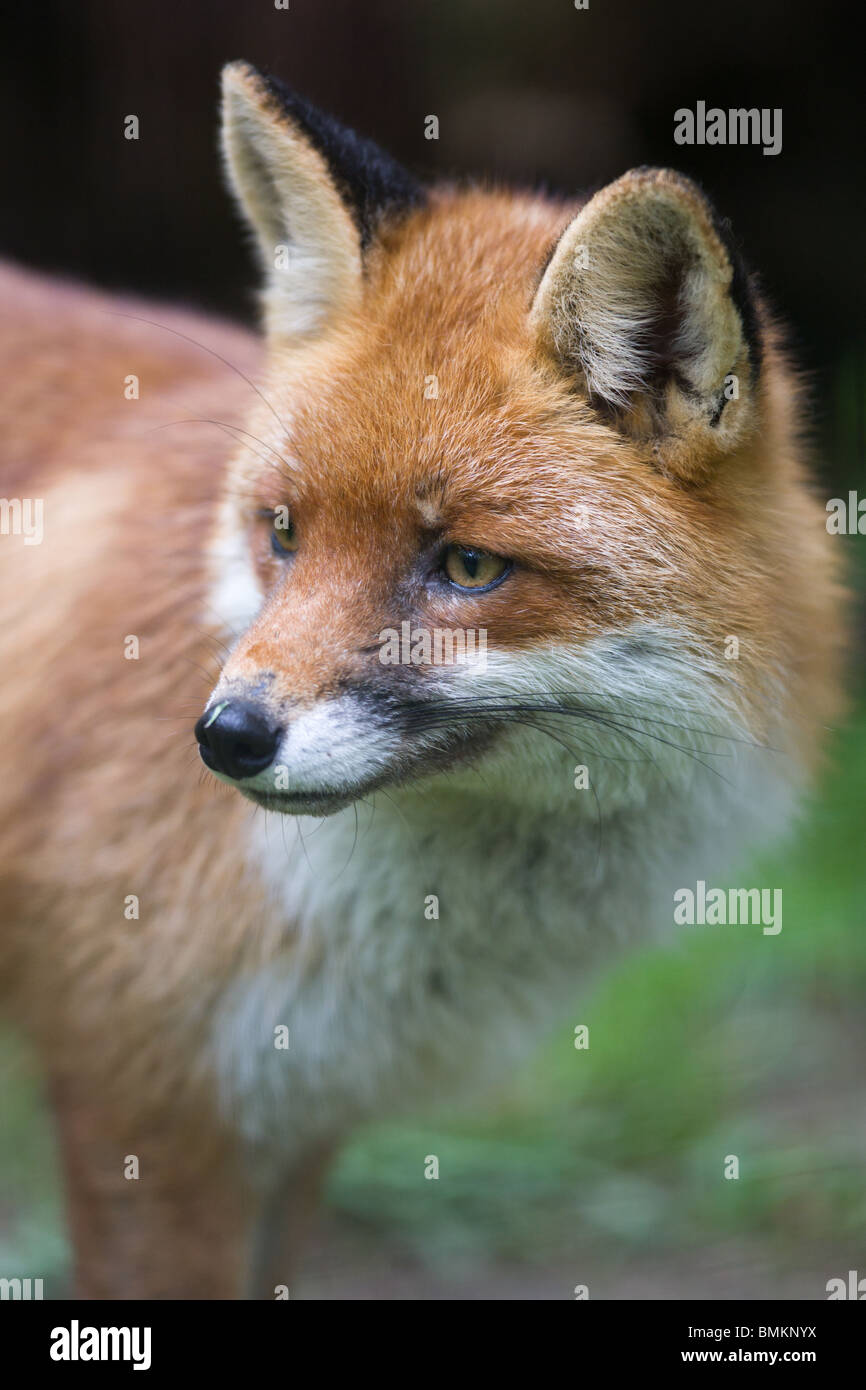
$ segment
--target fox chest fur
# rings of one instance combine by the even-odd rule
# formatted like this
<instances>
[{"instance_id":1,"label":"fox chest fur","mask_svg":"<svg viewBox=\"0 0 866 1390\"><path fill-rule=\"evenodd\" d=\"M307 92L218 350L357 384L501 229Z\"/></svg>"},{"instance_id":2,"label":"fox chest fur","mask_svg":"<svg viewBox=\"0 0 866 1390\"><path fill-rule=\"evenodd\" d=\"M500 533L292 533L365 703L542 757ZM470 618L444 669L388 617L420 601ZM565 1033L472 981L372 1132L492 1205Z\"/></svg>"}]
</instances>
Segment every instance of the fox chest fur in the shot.
<instances>
[{"instance_id":1,"label":"fox chest fur","mask_svg":"<svg viewBox=\"0 0 866 1390\"><path fill-rule=\"evenodd\" d=\"M284 839L274 817L250 829L249 853L267 879L273 914L290 929L290 943L260 968L230 984L214 1012L209 1047L222 1102L265 1171L308 1144L337 1137L360 1120L412 1111L471 1094L504 1078L556 1021L570 1034L580 1017L569 1013L584 996L599 967L629 946L672 931L674 892L700 876L722 871L768 821L782 825L790 809L792 788L767 767L738 772L738 790L754 808L747 813L726 785L697 787L691 797L670 796L660 779L651 829L643 816L625 810L601 828L590 806L500 811L481 794L469 815L455 793L366 810L339 813L325 824L305 820Z\"/></svg>"}]
</instances>

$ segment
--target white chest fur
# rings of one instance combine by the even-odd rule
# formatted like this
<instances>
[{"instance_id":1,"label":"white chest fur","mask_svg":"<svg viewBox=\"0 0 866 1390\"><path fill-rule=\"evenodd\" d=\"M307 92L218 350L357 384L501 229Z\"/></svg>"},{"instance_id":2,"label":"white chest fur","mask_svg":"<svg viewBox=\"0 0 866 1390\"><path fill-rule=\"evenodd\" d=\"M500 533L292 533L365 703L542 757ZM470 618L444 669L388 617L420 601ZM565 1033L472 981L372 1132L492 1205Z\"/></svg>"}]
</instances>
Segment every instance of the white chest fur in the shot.
<instances>
[{"instance_id":1,"label":"white chest fur","mask_svg":"<svg viewBox=\"0 0 866 1390\"><path fill-rule=\"evenodd\" d=\"M311 1143L340 1133L359 1119L418 1109L505 1074L578 995L596 965L627 943L673 923L673 891L724 869L760 826L782 825L791 799L786 777L771 755L740 751L719 777L702 763L689 766L688 783L648 782L643 802L592 800L583 792L543 807L432 782L424 792L392 795L341 813L321 823L258 815L251 822L250 852L271 887L274 912L293 929L291 941L267 968L234 982L216 1016L212 1043L224 1106L252 1150L283 1162Z\"/></svg>"}]
</instances>

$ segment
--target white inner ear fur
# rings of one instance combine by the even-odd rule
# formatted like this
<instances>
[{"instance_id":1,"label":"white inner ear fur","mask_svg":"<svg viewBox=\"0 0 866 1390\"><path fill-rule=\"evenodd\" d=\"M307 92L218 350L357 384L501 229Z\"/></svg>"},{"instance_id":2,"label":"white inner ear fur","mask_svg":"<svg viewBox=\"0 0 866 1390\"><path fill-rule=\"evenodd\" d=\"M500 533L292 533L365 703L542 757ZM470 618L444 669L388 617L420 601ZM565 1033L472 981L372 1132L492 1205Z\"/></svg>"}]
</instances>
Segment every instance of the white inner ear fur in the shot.
<instances>
[{"instance_id":1,"label":"white inner ear fur","mask_svg":"<svg viewBox=\"0 0 866 1390\"><path fill-rule=\"evenodd\" d=\"M707 409L705 404L722 391L727 373L749 371L740 317L730 295L732 267L699 192L688 182L666 171L627 174L592 198L566 230L543 277L532 308L532 320L538 333L560 359L580 365L589 391L617 408L629 407L650 382L654 357L652 334L666 289L676 286L679 327L666 353L702 400L691 405L691 414Z\"/></svg>"},{"instance_id":2,"label":"white inner ear fur","mask_svg":"<svg viewBox=\"0 0 866 1390\"><path fill-rule=\"evenodd\" d=\"M241 63L224 69L222 142L230 181L237 200L256 237L259 253L267 275L264 298L267 331L272 335L293 337L320 331L336 317L350 311L359 301L361 288L361 254L359 234L333 182L324 160L286 114L281 113L259 78Z\"/></svg>"}]
</instances>

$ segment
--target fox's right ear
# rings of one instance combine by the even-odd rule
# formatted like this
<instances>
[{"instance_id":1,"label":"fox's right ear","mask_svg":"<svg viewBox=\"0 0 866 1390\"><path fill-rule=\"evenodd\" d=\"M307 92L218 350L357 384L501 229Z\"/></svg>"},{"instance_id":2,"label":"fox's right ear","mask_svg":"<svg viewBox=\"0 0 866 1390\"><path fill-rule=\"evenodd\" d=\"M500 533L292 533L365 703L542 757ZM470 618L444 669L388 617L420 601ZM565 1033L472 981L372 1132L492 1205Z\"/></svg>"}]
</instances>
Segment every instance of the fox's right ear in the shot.
<instances>
[{"instance_id":1,"label":"fox's right ear","mask_svg":"<svg viewBox=\"0 0 866 1390\"><path fill-rule=\"evenodd\" d=\"M696 184L669 170L638 169L596 193L566 228L542 277L532 309L532 322L542 345L568 373L582 380L590 400L627 433L645 442L662 472L696 482L754 432L761 357L760 322L748 279L724 229Z\"/></svg>"},{"instance_id":2,"label":"fox's right ear","mask_svg":"<svg viewBox=\"0 0 866 1390\"><path fill-rule=\"evenodd\" d=\"M318 332L358 305L362 282L362 255L385 217L407 210L424 200L422 191L409 174L372 144L312 107L274 78L267 78L246 63L237 62L223 68L222 142L230 184L255 237L266 278L264 297L268 333L277 336L299 336Z\"/></svg>"}]
</instances>

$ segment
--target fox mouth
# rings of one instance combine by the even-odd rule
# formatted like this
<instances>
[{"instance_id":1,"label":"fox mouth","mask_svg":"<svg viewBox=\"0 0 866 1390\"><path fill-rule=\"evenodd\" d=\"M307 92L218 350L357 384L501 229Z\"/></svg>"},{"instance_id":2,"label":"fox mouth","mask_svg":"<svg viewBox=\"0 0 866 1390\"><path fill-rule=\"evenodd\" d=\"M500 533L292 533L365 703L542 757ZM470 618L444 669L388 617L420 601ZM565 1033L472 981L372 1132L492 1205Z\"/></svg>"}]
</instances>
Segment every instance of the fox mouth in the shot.
<instances>
[{"instance_id":1,"label":"fox mouth","mask_svg":"<svg viewBox=\"0 0 866 1390\"><path fill-rule=\"evenodd\" d=\"M293 793L264 793L240 785L236 788L249 800L263 809L287 815L309 815L328 816L346 807L373 788L360 788L350 792L322 791L300 791Z\"/></svg>"},{"instance_id":2,"label":"fox mouth","mask_svg":"<svg viewBox=\"0 0 866 1390\"><path fill-rule=\"evenodd\" d=\"M263 809L285 815L327 817L369 796L382 788L404 786L476 761L489 750L495 740L495 728L488 726L468 731L462 728L450 730L450 737L431 748L421 746L403 750L403 755L388 768L360 783L327 790L303 789L279 791L263 790L235 781L230 783L246 798Z\"/></svg>"},{"instance_id":3,"label":"fox mouth","mask_svg":"<svg viewBox=\"0 0 866 1390\"><path fill-rule=\"evenodd\" d=\"M427 701L388 701L388 718L370 723L371 741L385 731L385 749L376 756L363 756L363 738L355 736L362 745L362 756L358 759L336 720L337 742L325 745L320 730L313 730L320 742L319 758L304 758L304 745L287 754L279 747L283 731L275 719L265 717L258 706L240 695L217 701L204 713L195 728L202 760L213 776L265 811L291 816L328 817L386 787L402 787L477 761L487 753L501 730L502 720L483 711L470 720L463 705L452 718L448 709ZM324 785L291 786L294 774L301 783L314 780L316 761L323 761ZM275 785L278 770L290 785ZM361 735L369 731L358 725Z\"/></svg>"}]
</instances>

